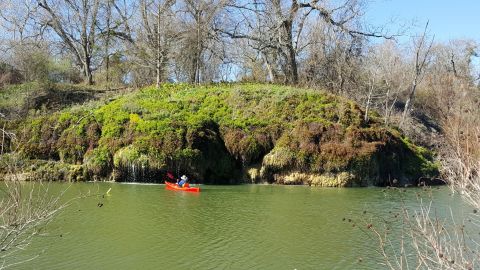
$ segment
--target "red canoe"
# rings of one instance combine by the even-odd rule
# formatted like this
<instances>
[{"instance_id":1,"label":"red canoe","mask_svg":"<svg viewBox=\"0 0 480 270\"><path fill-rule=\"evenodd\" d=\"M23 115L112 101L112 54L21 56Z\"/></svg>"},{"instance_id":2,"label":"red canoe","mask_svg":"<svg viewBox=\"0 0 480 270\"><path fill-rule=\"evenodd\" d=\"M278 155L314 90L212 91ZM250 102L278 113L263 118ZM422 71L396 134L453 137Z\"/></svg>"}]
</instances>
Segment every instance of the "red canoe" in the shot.
<instances>
[{"instance_id":1,"label":"red canoe","mask_svg":"<svg viewBox=\"0 0 480 270\"><path fill-rule=\"evenodd\" d=\"M165 181L165 188L169 190L181 191L192 192L200 192L200 188L198 187L180 187L176 184Z\"/></svg>"}]
</instances>

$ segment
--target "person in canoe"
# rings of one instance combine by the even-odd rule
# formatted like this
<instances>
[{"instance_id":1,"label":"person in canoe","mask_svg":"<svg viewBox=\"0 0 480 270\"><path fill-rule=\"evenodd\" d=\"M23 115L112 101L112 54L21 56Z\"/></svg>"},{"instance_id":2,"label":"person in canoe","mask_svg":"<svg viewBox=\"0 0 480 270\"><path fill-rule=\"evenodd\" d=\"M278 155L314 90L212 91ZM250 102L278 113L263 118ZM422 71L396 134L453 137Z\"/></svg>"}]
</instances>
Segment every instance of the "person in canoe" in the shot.
<instances>
[{"instance_id":1,"label":"person in canoe","mask_svg":"<svg viewBox=\"0 0 480 270\"><path fill-rule=\"evenodd\" d=\"M182 175L180 179L181 180L177 182L177 183L179 187L189 187L188 181L188 177L184 175Z\"/></svg>"}]
</instances>

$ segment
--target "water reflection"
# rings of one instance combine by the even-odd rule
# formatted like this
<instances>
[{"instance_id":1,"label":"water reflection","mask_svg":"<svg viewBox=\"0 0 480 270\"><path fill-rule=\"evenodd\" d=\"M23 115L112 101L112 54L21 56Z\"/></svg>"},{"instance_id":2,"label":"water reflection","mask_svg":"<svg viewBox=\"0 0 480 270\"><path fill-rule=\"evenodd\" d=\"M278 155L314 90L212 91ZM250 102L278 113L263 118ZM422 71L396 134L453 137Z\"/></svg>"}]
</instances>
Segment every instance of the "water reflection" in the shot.
<instances>
[{"instance_id":1,"label":"water reflection","mask_svg":"<svg viewBox=\"0 0 480 270\"><path fill-rule=\"evenodd\" d=\"M66 197L96 189L101 195L111 188L109 197L94 196L78 200L70 207L48 228L51 235L64 235L56 238L39 237L28 250L30 254L44 251L38 259L21 267L25 269L138 269L245 269L382 269L376 249L378 244L366 234L352 227L348 220L363 215L363 211L370 216L383 217L399 210L403 203L409 206L417 204L417 196L427 196L421 189L408 189L404 192L383 191L379 188L360 188L342 189L293 186L253 185L227 186L202 186L202 192L196 194L165 190L163 185L140 185L105 183L78 183L71 186ZM455 209L455 216L462 217L464 207L458 197L451 197L448 188L431 190L437 209ZM447 210L439 210L439 214L448 214ZM57 184L56 188L61 189L65 185ZM104 207L98 207L98 202L102 202Z\"/></svg>"}]
</instances>

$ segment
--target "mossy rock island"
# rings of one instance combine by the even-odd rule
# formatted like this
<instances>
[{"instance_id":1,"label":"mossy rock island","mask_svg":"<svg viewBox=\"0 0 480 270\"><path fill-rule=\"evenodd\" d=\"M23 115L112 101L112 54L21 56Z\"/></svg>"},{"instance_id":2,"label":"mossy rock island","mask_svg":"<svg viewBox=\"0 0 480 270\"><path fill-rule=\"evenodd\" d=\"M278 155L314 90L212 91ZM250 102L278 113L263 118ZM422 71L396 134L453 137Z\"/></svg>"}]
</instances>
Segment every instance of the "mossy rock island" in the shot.
<instances>
[{"instance_id":1,"label":"mossy rock island","mask_svg":"<svg viewBox=\"0 0 480 270\"><path fill-rule=\"evenodd\" d=\"M40 178L44 175L54 175L56 180L98 180L163 182L166 171L190 175L196 183L222 184L255 183L302 184L341 187L380 185L389 185L394 181L397 185L416 184L421 177L437 177L438 169L429 151L412 143L397 130L383 125L381 120L374 115L364 122L364 111L352 101L320 91L265 84L223 84L203 86L195 86L183 84L166 84L160 88L148 87L113 98L93 101L64 108L60 111L40 114L31 114L27 118L14 122L20 147L16 153L26 158L25 169L34 168L35 177ZM48 168L65 172L47 172Z\"/></svg>"}]
</instances>

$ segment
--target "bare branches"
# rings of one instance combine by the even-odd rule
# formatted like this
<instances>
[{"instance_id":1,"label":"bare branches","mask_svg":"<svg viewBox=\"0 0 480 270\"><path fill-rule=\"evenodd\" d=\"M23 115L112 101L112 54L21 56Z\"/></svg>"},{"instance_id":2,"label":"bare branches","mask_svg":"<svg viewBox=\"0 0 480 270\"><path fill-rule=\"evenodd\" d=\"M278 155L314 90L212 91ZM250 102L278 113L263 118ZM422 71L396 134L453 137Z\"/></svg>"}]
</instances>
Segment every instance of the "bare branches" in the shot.
<instances>
[{"instance_id":1,"label":"bare branches","mask_svg":"<svg viewBox=\"0 0 480 270\"><path fill-rule=\"evenodd\" d=\"M373 37L380 38L393 39L395 36L375 31L367 31L354 26L362 15L362 1L346 1L334 8L328 9L326 3L318 0L308 1L293 1L269 0L267 1L241 2L241 5L235 2L226 6L237 10L241 14L240 18L232 19L232 27L221 30L222 33L231 38L248 39L263 51L259 52L265 56L276 55L272 58L278 59L276 69L282 71L285 83L297 84L299 80L299 57L305 48L314 46L314 43L309 42L307 34L303 34L307 26L310 32L321 30L312 28L319 19L336 31L344 33L354 39ZM273 63L273 59L266 59L265 63Z\"/></svg>"},{"instance_id":2,"label":"bare branches","mask_svg":"<svg viewBox=\"0 0 480 270\"><path fill-rule=\"evenodd\" d=\"M19 181L15 179L4 181L5 186L4 190L3 198L0 202L0 242L0 262L3 262L0 269L6 268L23 262L24 261L10 260L15 253L28 247L35 236L42 232L43 228L54 219L57 214L65 208L68 204L60 201L64 193L54 195L49 189L49 187L41 184L30 184L28 188ZM35 257L26 260L34 259Z\"/></svg>"},{"instance_id":3,"label":"bare branches","mask_svg":"<svg viewBox=\"0 0 480 270\"><path fill-rule=\"evenodd\" d=\"M402 205L400 211L401 215L396 224L389 223L384 227L382 222L376 223L368 219L363 220L368 229L368 233L375 235L379 246L379 252L384 259L383 264L390 269L476 269L480 263L478 253L480 246L478 241L480 197L480 111L478 90L468 77L457 76L450 66L452 47L446 47L440 46L435 48L428 46L429 42L427 38L423 43L427 49L431 47L431 52L435 58L434 62L430 63L423 61L425 51L418 54L421 60L413 62L420 68L429 67L428 80L420 89L433 86L436 98L435 105L442 113L437 116L442 128L442 141L438 146L438 160L441 164L442 177L450 184L451 190L459 196L468 205L464 215L458 209L435 206L435 201L432 195L432 189L425 187L421 193L427 195L427 199L420 199L417 207L409 207ZM457 60L457 71L469 64L463 64L460 56ZM437 82L445 79L449 84L443 85ZM396 239L392 235L402 234L402 239ZM396 233L387 233L386 226ZM441 89L447 85L449 93ZM464 46L460 51L467 51ZM457 43L455 48L461 47ZM417 198L421 198L420 191Z\"/></svg>"},{"instance_id":4,"label":"bare branches","mask_svg":"<svg viewBox=\"0 0 480 270\"><path fill-rule=\"evenodd\" d=\"M35 27L36 22L35 19L35 14L39 8L30 1L22 1L4 0L0 6L0 27L4 28L8 32L12 35L12 40L22 43L26 42L29 39L36 38L42 35L42 30Z\"/></svg>"},{"instance_id":5,"label":"bare branches","mask_svg":"<svg viewBox=\"0 0 480 270\"><path fill-rule=\"evenodd\" d=\"M429 58L433 44L434 38L428 39L427 34L428 26L429 22L427 20L423 33L420 37L418 41L416 41L415 54L415 68L411 88L407 99L405 103L401 122L400 126L403 126L407 115L409 112L411 104L415 96L415 94L418 84L422 81L424 73L425 67Z\"/></svg>"},{"instance_id":6,"label":"bare branches","mask_svg":"<svg viewBox=\"0 0 480 270\"><path fill-rule=\"evenodd\" d=\"M87 84L93 83L93 76L105 63L109 67L109 57L112 51L122 54L128 63L149 69L146 76L156 73L157 83L169 79L195 82L212 80L205 74L222 69L223 64L232 63L232 58L236 53L225 45L235 39L245 39L247 45L257 53L259 61L277 74L277 81L295 84L299 82L302 62L307 54L306 50L317 45L308 36L323 30L315 28L319 22L329 26L334 35L349 36L351 40L372 37L393 38L379 31L370 31L359 27L363 11L362 1L347 0L334 7L323 1L275 0L203 0L199 1L183 0L143 0L139 2L123 0L72 0L56 2L52 0L35 0L30 16L33 24L55 35L49 36L51 42L59 43L61 51L68 51L81 71ZM213 57L220 66L208 65L206 59ZM175 45L182 48L178 50L166 49ZM112 43L109 39L115 39L122 42ZM131 67L130 73L137 72ZM105 46L114 48L105 50Z\"/></svg>"},{"instance_id":7,"label":"bare branches","mask_svg":"<svg viewBox=\"0 0 480 270\"><path fill-rule=\"evenodd\" d=\"M362 15L361 12L355 5L355 1L347 1L342 5L334 9L330 10L318 4L319 0L315 0L305 3L300 3L299 6L303 8L310 8L317 11L322 19L329 24L337 27L343 31L353 36L359 36L381 38L390 39L394 39L396 35L388 35L383 33L373 32L369 32L356 29L351 29L348 25L348 23ZM350 14L339 20L334 19L334 12L343 9L350 11Z\"/></svg>"},{"instance_id":8,"label":"bare branches","mask_svg":"<svg viewBox=\"0 0 480 270\"><path fill-rule=\"evenodd\" d=\"M408 269L474 269L480 261L477 252L480 246L474 239L479 225L479 217L475 213L467 214L466 218L459 222L459 215L454 213L454 209L442 209L433 203L433 190L429 187L424 187L422 193L417 195L418 206L408 206L403 201L399 208L389 212L390 214L382 217L370 216L365 212L360 218L359 229L378 243L378 252L382 259L380 264L389 269L395 270ZM401 196L405 193L400 189L391 189L387 194L394 196Z\"/></svg>"},{"instance_id":9,"label":"bare branches","mask_svg":"<svg viewBox=\"0 0 480 270\"><path fill-rule=\"evenodd\" d=\"M457 97L454 104L454 108L448 112L443 121L444 131L444 142L440 147L440 160L442 164L442 170L445 177L452 187L462 195L470 205L476 209L480 209L480 110L478 104L474 101L478 99L478 94L472 93L464 93Z\"/></svg>"},{"instance_id":10,"label":"bare branches","mask_svg":"<svg viewBox=\"0 0 480 270\"><path fill-rule=\"evenodd\" d=\"M96 49L97 39L100 34L96 26L99 25L100 0L73 0L65 1L63 7L52 8L48 0L37 0L38 5L45 13L46 20L44 23L50 27L64 43L70 52L75 58L77 64L81 69L87 84L93 84L93 76L92 72L94 69L94 59L97 48ZM61 10L66 8L67 12L61 12ZM73 13L73 17L69 16Z\"/></svg>"}]
</instances>

